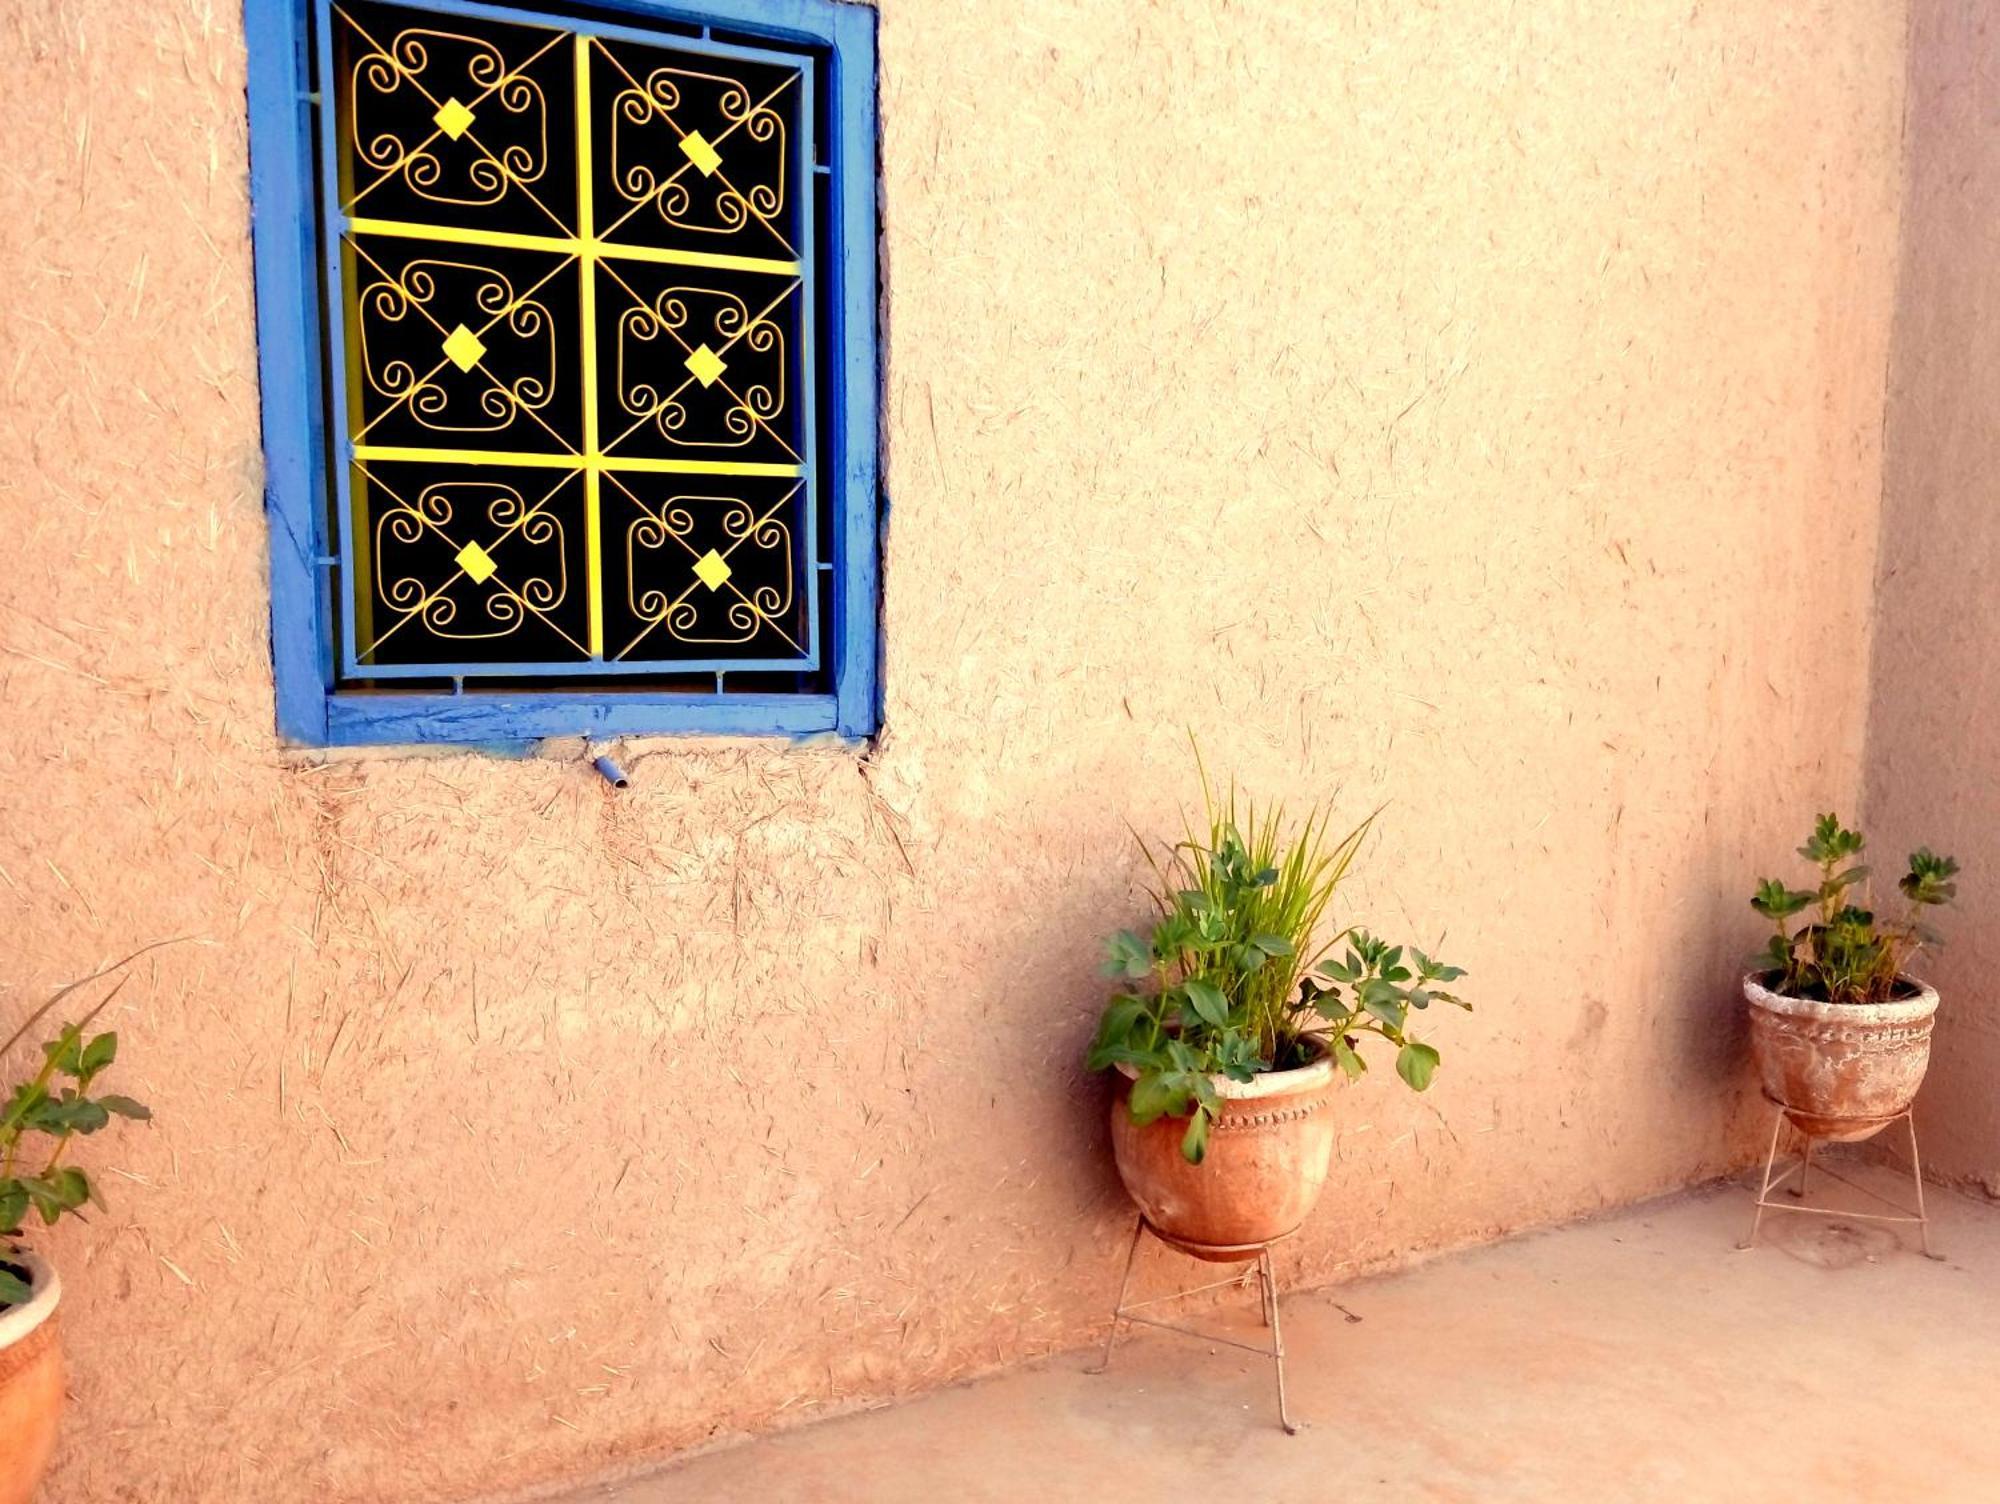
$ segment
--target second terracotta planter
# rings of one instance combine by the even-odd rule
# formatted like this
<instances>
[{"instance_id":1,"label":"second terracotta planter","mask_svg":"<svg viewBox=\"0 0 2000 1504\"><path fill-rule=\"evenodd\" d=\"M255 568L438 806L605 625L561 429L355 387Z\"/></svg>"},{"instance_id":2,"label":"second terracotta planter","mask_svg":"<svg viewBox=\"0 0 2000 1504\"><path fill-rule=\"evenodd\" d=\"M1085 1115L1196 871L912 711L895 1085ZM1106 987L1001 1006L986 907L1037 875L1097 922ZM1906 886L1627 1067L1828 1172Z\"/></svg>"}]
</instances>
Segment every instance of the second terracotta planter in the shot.
<instances>
[{"instance_id":1,"label":"second terracotta planter","mask_svg":"<svg viewBox=\"0 0 2000 1504\"><path fill-rule=\"evenodd\" d=\"M1868 1138L1909 1109L1926 1074L1938 995L1930 986L1905 977L1913 995L1879 1004L1839 1004L1793 997L1771 991L1754 975L1744 977L1743 989L1749 1008L1752 1047L1766 1097L1783 1108L1795 1126L1813 1138L1848 1142Z\"/></svg>"},{"instance_id":2,"label":"second terracotta planter","mask_svg":"<svg viewBox=\"0 0 2000 1504\"><path fill-rule=\"evenodd\" d=\"M33 1253L9 1253L6 1260L28 1270L33 1297L27 1304L0 1311L0 1504L27 1504L32 1499L53 1450L64 1397L64 1384L56 1316L62 1286L53 1269Z\"/></svg>"},{"instance_id":3,"label":"second terracotta planter","mask_svg":"<svg viewBox=\"0 0 2000 1504\"><path fill-rule=\"evenodd\" d=\"M1299 1069L1262 1074L1246 1084L1212 1077L1222 1102L1202 1165L1189 1164L1180 1151L1188 1120L1166 1116L1146 1125L1133 1124L1128 1107L1131 1073L1126 1069L1110 1113L1115 1162L1128 1192L1156 1233L1193 1255L1214 1260L1234 1260L1296 1230L1313 1210L1327 1177L1336 1126L1327 1108L1340 1079L1331 1061L1324 1059Z\"/></svg>"}]
</instances>

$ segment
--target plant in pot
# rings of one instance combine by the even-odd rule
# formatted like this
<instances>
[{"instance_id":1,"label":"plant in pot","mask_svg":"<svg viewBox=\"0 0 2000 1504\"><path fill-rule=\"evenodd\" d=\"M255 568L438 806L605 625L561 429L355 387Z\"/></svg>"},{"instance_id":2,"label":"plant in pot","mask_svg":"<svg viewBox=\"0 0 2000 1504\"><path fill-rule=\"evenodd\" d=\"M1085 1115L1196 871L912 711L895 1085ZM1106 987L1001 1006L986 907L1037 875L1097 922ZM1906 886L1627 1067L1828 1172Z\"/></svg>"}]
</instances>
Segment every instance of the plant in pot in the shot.
<instances>
[{"instance_id":1,"label":"plant in pot","mask_svg":"<svg viewBox=\"0 0 2000 1504\"><path fill-rule=\"evenodd\" d=\"M1865 896L1869 870L1861 861L1865 840L1830 813L1821 816L1799 854L1819 869L1815 887L1795 889L1776 879L1761 879L1751 907L1774 923L1775 933L1742 984L1749 1007L1752 1046L1764 1093L1809 1138L1836 1141L1864 1140L1907 1112L1925 1076L1938 994L1907 971L1918 951L1939 938L1922 921L1926 911L1954 900L1958 863L1924 848L1912 854L1898 884L1902 913L1886 918L1855 900Z\"/></svg>"},{"instance_id":2,"label":"plant in pot","mask_svg":"<svg viewBox=\"0 0 2000 1504\"><path fill-rule=\"evenodd\" d=\"M1324 1184L1335 1134L1327 1105L1338 1082L1366 1072L1362 1048L1369 1035L1394 1047L1397 1074L1415 1091L1427 1088L1440 1061L1436 1049L1410 1032L1413 1020L1434 1003L1470 1008L1445 988L1464 971L1350 926L1323 937L1327 910L1371 828L1374 816L1335 839L1326 810L1314 807L1296 829L1288 828L1282 808L1216 796L1203 774L1206 827L1159 853L1141 839L1155 875L1158 918L1148 932L1125 931L1111 937L1105 970L1128 984L1108 1001L1086 1060L1089 1068L1120 1073L1110 1123L1120 1179L1156 1233L1197 1257L1232 1259L1296 1230L1310 1213Z\"/></svg>"},{"instance_id":3,"label":"plant in pot","mask_svg":"<svg viewBox=\"0 0 2000 1504\"><path fill-rule=\"evenodd\" d=\"M27 1242L26 1227L34 1217L46 1228L100 1200L88 1173L64 1160L76 1136L98 1133L116 1117L145 1120L150 1111L127 1096L91 1094L98 1077L115 1062L118 1044L115 1032L88 1033L89 1024L116 993L117 987L79 1022L65 1025L41 1046L37 1067L11 1090L0 1110L0 1504L26 1504L33 1495L53 1449L63 1398L63 1376L55 1319L62 1286L52 1266ZM83 983L63 988L29 1018L0 1049L3 1058L61 998Z\"/></svg>"}]
</instances>

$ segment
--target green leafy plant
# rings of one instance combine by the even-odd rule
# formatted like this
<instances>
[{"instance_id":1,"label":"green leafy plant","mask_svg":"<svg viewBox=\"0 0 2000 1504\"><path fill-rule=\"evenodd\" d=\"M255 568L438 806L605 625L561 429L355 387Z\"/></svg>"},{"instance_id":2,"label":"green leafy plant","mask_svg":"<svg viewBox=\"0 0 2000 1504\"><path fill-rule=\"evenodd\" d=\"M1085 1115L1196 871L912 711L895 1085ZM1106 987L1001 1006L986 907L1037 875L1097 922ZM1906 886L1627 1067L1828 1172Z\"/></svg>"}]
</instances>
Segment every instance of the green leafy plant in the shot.
<instances>
[{"instance_id":1,"label":"green leafy plant","mask_svg":"<svg viewBox=\"0 0 2000 1504\"><path fill-rule=\"evenodd\" d=\"M1896 884L1906 908L1896 919L1879 919L1873 909L1852 901L1851 893L1864 891L1871 870L1859 861L1866 843L1861 833L1844 827L1834 813L1822 814L1798 854L1819 868L1819 883L1813 889L1793 889L1779 879L1761 878L1750 906L1773 923L1775 932L1757 959L1763 984L1784 995L1845 1004L1879 1003L1911 992L1905 969L1923 946L1942 941L1920 918L1926 909L1951 903L1956 895L1957 861L1922 848L1910 855L1907 870ZM1791 920L1811 909L1817 916L1793 930Z\"/></svg>"},{"instance_id":2,"label":"green leafy plant","mask_svg":"<svg viewBox=\"0 0 2000 1504\"><path fill-rule=\"evenodd\" d=\"M91 1095L96 1079L117 1060L118 1042L116 1032L88 1033L88 1026L123 986L122 981L78 1022L67 1024L41 1046L39 1068L13 1088L0 1111L0 1309L28 1301L33 1293L16 1266L9 1267L7 1255L19 1247L24 1223L36 1212L46 1226L90 1203L102 1206L101 1198L85 1170L63 1162L75 1137L99 1132L116 1117L147 1121L151 1111L130 1097L115 1094ZM32 1014L0 1048L3 1058L61 998L81 983L64 988Z\"/></svg>"},{"instance_id":3,"label":"green leafy plant","mask_svg":"<svg viewBox=\"0 0 2000 1504\"><path fill-rule=\"evenodd\" d=\"M1189 1118L1181 1147L1186 1160L1201 1163L1221 1101L1213 1077L1248 1083L1259 1072L1295 1068L1329 1053L1351 1079L1367 1069L1358 1047L1363 1035L1375 1035L1396 1045L1398 1075L1416 1091L1428 1087L1439 1061L1437 1050L1407 1033L1411 1014L1435 1002L1470 1008L1444 988L1465 972L1349 926L1315 947L1332 899L1373 826L1374 815L1336 838L1326 809L1312 808L1295 831L1288 828L1283 808L1240 799L1234 787L1219 800L1203 771L1206 826L1160 854L1140 839L1155 875L1159 917L1148 932L1124 930L1109 939L1105 972L1128 982L1107 1004L1085 1062L1091 1070L1128 1066L1135 1074L1128 1111L1141 1125L1166 1116ZM1344 943L1340 959L1326 958Z\"/></svg>"}]
</instances>

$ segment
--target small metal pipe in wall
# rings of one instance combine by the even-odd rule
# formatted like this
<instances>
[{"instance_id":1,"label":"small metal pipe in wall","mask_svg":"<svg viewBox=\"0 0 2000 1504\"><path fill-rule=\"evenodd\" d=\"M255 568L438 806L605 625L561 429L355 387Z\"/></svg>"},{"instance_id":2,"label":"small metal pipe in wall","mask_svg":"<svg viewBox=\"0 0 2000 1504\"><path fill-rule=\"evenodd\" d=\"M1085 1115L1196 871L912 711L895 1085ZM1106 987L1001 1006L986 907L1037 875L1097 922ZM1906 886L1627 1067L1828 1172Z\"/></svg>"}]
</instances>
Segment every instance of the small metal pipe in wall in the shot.
<instances>
[{"instance_id":1,"label":"small metal pipe in wall","mask_svg":"<svg viewBox=\"0 0 2000 1504\"><path fill-rule=\"evenodd\" d=\"M615 789L623 790L629 788L629 780L625 772L615 760L607 755L600 755L594 759L593 765L600 775Z\"/></svg>"}]
</instances>

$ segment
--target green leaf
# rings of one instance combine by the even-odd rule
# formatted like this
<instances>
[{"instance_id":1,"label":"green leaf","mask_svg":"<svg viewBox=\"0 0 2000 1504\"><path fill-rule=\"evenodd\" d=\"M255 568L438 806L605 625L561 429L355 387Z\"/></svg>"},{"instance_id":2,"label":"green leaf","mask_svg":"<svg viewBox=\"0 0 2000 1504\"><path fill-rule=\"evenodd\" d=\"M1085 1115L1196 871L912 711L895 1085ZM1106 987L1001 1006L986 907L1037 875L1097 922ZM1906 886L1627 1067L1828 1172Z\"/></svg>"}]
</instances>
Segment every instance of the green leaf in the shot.
<instances>
[{"instance_id":1,"label":"green leaf","mask_svg":"<svg viewBox=\"0 0 2000 1504\"><path fill-rule=\"evenodd\" d=\"M1391 1031L1399 1031L1403 1026L1406 1016L1406 1009L1400 999L1393 999L1376 996L1363 998L1363 1008Z\"/></svg>"},{"instance_id":2,"label":"green leaf","mask_svg":"<svg viewBox=\"0 0 2000 1504\"><path fill-rule=\"evenodd\" d=\"M1769 919L1780 920L1795 914L1817 901L1818 894L1802 890L1791 890L1782 881L1774 879L1760 879L1757 892L1750 901L1752 908Z\"/></svg>"},{"instance_id":3,"label":"green leaf","mask_svg":"<svg viewBox=\"0 0 2000 1504\"><path fill-rule=\"evenodd\" d=\"M91 1187L85 1172L73 1167L61 1167L49 1177L66 1209L74 1209L81 1206L90 1199Z\"/></svg>"},{"instance_id":4,"label":"green leaf","mask_svg":"<svg viewBox=\"0 0 2000 1504\"><path fill-rule=\"evenodd\" d=\"M1232 1030L1224 1033L1218 1041L1214 1055L1224 1074L1233 1080L1246 1083L1253 1079L1259 1061L1253 1041L1239 1032Z\"/></svg>"},{"instance_id":5,"label":"green leaf","mask_svg":"<svg viewBox=\"0 0 2000 1504\"><path fill-rule=\"evenodd\" d=\"M1440 1060L1438 1052L1428 1045L1412 1041L1404 1044L1398 1054L1396 1065L1398 1073L1413 1090L1422 1091L1429 1086Z\"/></svg>"},{"instance_id":6,"label":"green leaf","mask_svg":"<svg viewBox=\"0 0 2000 1504\"><path fill-rule=\"evenodd\" d=\"M1143 1126L1165 1115L1179 1115L1186 1111L1188 1091L1175 1077L1162 1073L1143 1074L1134 1084L1129 1101L1129 1112L1133 1122Z\"/></svg>"},{"instance_id":7,"label":"green leaf","mask_svg":"<svg viewBox=\"0 0 2000 1504\"><path fill-rule=\"evenodd\" d=\"M109 1122L109 1112L98 1102L87 1098L73 1097L58 1104L56 1111L60 1118L61 1128L83 1134L92 1134L104 1128Z\"/></svg>"},{"instance_id":8,"label":"green leaf","mask_svg":"<svg viewBox=\"0 0 2000 1504\"><path fill-rule=\"evenodd\" d=\"M1271 958L1293 955L1294 949L1291 941L1283 935L1266 933L1253 935L1249 943Z\"/></svg>"},{"instance_id":9,"label":"green leaf","mask_svg":"<svg viewBox=\"0 0 2000 1504\"><path fill-rule=\"evenodd\" d=\"M23 1124L47 1096L46 1089L31 1079L20 1082L8 1100L4 1112L0 1112L0 1129L11 1129Z\"/></svg>"},{"instance_id":10,"label":"green leaf","mask_svg":"<svg viewBox=\"0 0 2000 1504\"><path fill-rule=\"evenodd\" d=\"M1217 1029L1225 1027L1228 1020L1228 1003L1223 993L1211 983L1195 977L1183 983L1183 989L1193 1010L1204 1022Z\"/></svg>"},{"instance_id":11,"label":"green leaf","mask_svg":"<svg viewBox=\"0 0 2000 1504\"><path fill-rule=\"evenodd\" d=\"M81 1056L81 1038L79 1029L74 1025L67 1025L55 1039L47 1042L42 1046L46 1059L53 1064L55 1070L66 1075L74 1076L79 1073Z\"/></svg>"},{"instance_id":12,"label":"green leaf","mask_svg":"<svg viewBox=\"0 0 2000 1504\"><path fill-rule=\"evenodd\" d=\"M1380 978L1371 978L1360 985L1358 992L1360 1004L1368 1013L1393 1030L1401 1028L1407 1016L1407 1004L1404 992L1393 982Z\"/></svg>"},{"instance_id":13,"label":"green leaf","mask_svg":"<svg viewBox=\"0 0 2000 1504\"><path fill-rule=\"evenodd\" d=\"M62 1132L63 1111L59 1099L51 1097L45 1089L29 1082L24 1084L15 1102L11 1105L5 1120L8 1127L16 1127L23 1131L38 1131L48 1133Z\"/></svg>"},{"instance_id":14,"label":"green leaf","mask_svg":"<svg viewBox=\"0 0 2000 1504\"><path fill-rule=\"evenodd\" d=\"M54 1182L42 1177L26 1177L20 1182L46 1225L51 1225L68 1209L61 1190Z\"/></svg>"},{"instance_id":15,"label":"green leaf","mask_svg":"<svg viewBox=\"0 0 2000 1504\"><path fill-rule=\"evenodd\" d=\"M1127 992L1114 994L1107 1002L1100 1018L1097 1039L1106 1042L1126 1039L1140 1020L1146 1016L1148 999L1136 994ZM109 1105L114 1101L126 1101L130 1099L107 1097L99 1099Z\"/></svg>"},{"instance_id":16,"label":"green leaf","mask_svg":"<svg viewBox=\"0 0 2000 1504\"><path fill-rule=\"evenodd\" d=\"M0 1268L0 1306L18 1306L28 1304L33 1299L33 1291L29 1285L7 1270Z\"/></svg>"},{"instance_id":17,"label":"green leaf","mask_svg":"<svg viewBox=\"0 0 2000 1504\"><path fill-rule=\"evenodd\" d=\"M1926 847L1911 854L1909 870L1898 882L1899 889L1907 897L1920 904L1939 905L1951 902L1956 896L1956 883L1952 880L1960 869L1952 857L1939 857Z\"/></svg>"},{"instance_id":18,"label":"green leaf","mask_svg":"<svg viewBox=\"0 0 2000 1504\"><path fill-rule=\"evenodd\" d=\"M1105 974L1111 976L1124 975L1134 977L1144 977L1152 970L1153 956L1146 940L1133 931L1119 931L1107 941L1107 954L1103 969Z\"/></svg>"},{"instance_id":19,"label":"green leaf","mask_svg":"<svg viewBox=\"0 0 2000 1504\"><path fill-rule=\"evenodd\" d=\"M81 1207L92 1195L88 1179L82 1171L71 1167L62 1167L45 1176L21 1178L18 1183L42 1215L45 1223L54 1223L62 1213Z\"/></svg>"},{"instance_id":20,"label":"green leaf","mask_svg":"<svg viewBox=\"0 0 2000 1504\"><path fill-rule=\"evenodd\" d=\"M1209 1137L1209 1114L1205 1111L1197 1111L1190 1118L1187 1130L1182 1139L1181 1152L1184 1159L1192 1164L1199 1165L1204 1161Z\"/></svg>"},{"instance_id":21,"label":"green leaf","mask_svg":"<svg viewBox=\"0 0 2000 1504\"><path fill-rule=\"evenodd\" d=\"M0 1181L0 1235L9 1235L17 1233L30 1205L28 1191L16 1180Z\"/></svg>"},{"instance_id":22,"label":"green leaf","mask_svg":"<svg viewBox=\"0 0 2000 1504\"><path fill-rule=\"evenodd\" d=\"M1798 848L1798 854L1817 864L1826 865L1859 853L1866 844L1859 833L1843 827L1834 813L1828 813L1820 816L1807 843Z\"/></svg>"},{"instance_id":23,"label":"green leaf","mask_svg":"<svg viewBox=\"0 0 2000 1504\"><path fill-rule=\"evenodd\" d=\"M1337 994L1329 992L1318 996L1313 1005L1314 1011L1340 1029L1344 1029L1352 1016L1351 1010L1346 1007Z\"/></svg>"},{"instance_id":24,"label":"green leaf","mask_svg":"<svg viewBox=\"0 0 2000 1504\"><path fill-rule=\"evenodd\" d=\"M1337 1035L1331 1041L1332 1052L1339 1067L1350 1080L1357 1079L1367 1070L1366 1061L1349 1045L1344 1037Z\"/></svg>"},{"instance_id":25,"label":"green leaf","mask_svg":"<svg viewBox=\"0 0 2000 1504\"><path fill-rule=\"evenodd\" d=\"M1094 1071L1108 1069L1121 1064L1130 1065L1138 1072L1159 1071L1167 1068L1168 1063L1161 1050L1125 1043L1093 1049L1086 1061L1086 1069Z\"/></svg>"},{"instance_id":26,"label":"green leaf","mask_svg":"<svg viewBox=\"0 0 2000 1504\"><path fill-rule=\"evenodd\" d=\"M116 1057L118 1045L116 1031L101 1034L92 1039L81 1053L81 1075L94 1076L113 1063Z\"/></svg>"},{"instance_id":27,"label":"green leaf","mask_svg":"<svg viewBox=\"0 0 2000 1504\"><path fill-rule=\"evenodd\" d=\"M1199 1107L1211 1114L1219 1114L1221 1110L1221 1097L1209 1075L1205 1072L1198 1072L1191 1075L1188 1079Z\"/></svg>"},{"instance_id":28,"label":"green leaf","mask_svg":"<svg viewBox=\"0 0 2000 1504\"><path fill-rule=\"evenodd\" d=\"M1775 935L1770 939L1765 948L1753 957L1753 964L1782 972L1791 965L1793 943L1783 935Z\"/></svg>"}]
</instances>

